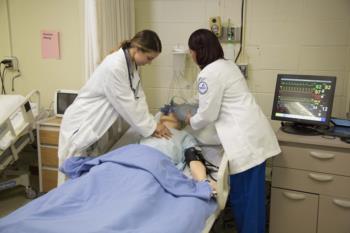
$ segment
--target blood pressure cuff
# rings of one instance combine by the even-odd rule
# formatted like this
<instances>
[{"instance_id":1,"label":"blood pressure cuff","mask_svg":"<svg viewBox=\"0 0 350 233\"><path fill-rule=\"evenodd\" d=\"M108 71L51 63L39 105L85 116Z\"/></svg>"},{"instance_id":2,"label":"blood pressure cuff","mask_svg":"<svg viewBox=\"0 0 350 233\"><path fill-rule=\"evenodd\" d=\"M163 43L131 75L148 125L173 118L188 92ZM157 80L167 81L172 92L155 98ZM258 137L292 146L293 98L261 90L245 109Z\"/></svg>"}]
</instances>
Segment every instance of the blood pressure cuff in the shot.
<instances>
[{"instance_id":1,"label":"blood pressure cuff","mask_svg":"<svg viewBox=\"0 0 350 233\"><path fill-rule=\"evenodd\" d=\"M185 161L188 166L189 166L190 162L193 161L201 161L205 166L205 160L202 153L201 149L196 147L191 147L185 150Z\"/></svg>"},{"instance_id":2,"label":"blood pressure cuff","mask_svg":"<svg viewBox=\"0 0 350 233\"><path fill-rule=\"evenodd\" d=\"M202 150L198 147L191 147L185 150L185 161L188 167L191 161L198 161L202 162L205 167L206 173L208 175L215 181L217 180L215 179L217 178L213 177L212 173L217 173L218 171L218 167L215 165L204 159L206 158L203 157Z\"/></svg>"}]
</instances>

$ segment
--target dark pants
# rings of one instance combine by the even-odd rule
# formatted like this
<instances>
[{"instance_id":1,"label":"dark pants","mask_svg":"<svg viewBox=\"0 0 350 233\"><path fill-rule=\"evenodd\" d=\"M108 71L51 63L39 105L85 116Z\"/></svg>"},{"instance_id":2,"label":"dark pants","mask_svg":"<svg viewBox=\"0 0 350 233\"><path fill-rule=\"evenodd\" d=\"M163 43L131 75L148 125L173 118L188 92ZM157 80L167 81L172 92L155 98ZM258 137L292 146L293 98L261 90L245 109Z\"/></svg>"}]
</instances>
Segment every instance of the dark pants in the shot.
<instances>
[{"instance_id":1,"label":"dark pants","mask_svg":"<svg viewBox=\"0 0 350 233\"><path fill-rule=\"evenodd\" d=\"M265 169L266 165L264 161L263 163L241 173L235 174L230 176L230 202L235 221L236 226L239 233L265 233L265 223L266 219L265 202Z\"/></svg>"}]
</instances>

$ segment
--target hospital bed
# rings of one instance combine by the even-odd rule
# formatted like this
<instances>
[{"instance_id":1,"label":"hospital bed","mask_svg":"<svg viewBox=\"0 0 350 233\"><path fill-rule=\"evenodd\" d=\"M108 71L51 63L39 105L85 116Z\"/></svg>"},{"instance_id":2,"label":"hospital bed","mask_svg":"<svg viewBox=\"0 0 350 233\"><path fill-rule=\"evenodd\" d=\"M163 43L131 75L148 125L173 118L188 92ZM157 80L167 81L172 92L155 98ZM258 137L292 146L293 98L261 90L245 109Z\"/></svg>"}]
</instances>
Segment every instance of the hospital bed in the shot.
<instances>
[{"instance_id":1,"label":"hospital bed","mask_svg":"<svg viewBox=\"0 0 350 233\"><path fill-rule=\"evenodd\" d=\"M39 114L40 104L40 94L38 90L32 90L27 96L15 95L0 95L0 175L0 191L19 185L22 185L26 187L26 194L28 198L35 198L35 191L29 186L29 172L25 171L13 171L6 169L19 159L19 154L23 149L27 145L34 142L34 131L36 127L36 119Z\"/></svg>"},{"instance_id":2,"label":"hospital bed","mask_svg":"<svg viewBox=\"0 0 350 233\"><path fill-rule=\"evenodd\" d=\"M216 210L210 216L206 221L205 227L201 233L208 233L221 212L225 207L229 192L229 173L228 160L226 155L223 151L222 146L201 145L201 146L205 159L211 163L219 167L218 172L214 175L217 181L217 197L216 195L217 206ZM129 128L112 148L112 150L132 143L136 143L140 140L141 136L133 129ZM189 170L187 166L184 172L187 176L191 176Z\"/></svg>"},{"instance_id":3,"label":"hospital bed","mask_svg":"<svg viewBox=\"0 0 350 233\"><path fill-rule=\"evenodd\" d=\"M222 156L222 149L218 146L202 146L204 155L209 161L220 165L217 175L218 193L216 201L210 197L209 186L204 183L194 182L182 175L166 156L154 149L143 145L133 144L138 142L140 136L133 130L129 128L107 154L94 158L82 158L74 157L78 160L87 160L87 162L73 167L74 174L80 174L77 179L73 177L59 187L38 198L4 218L0 219L0 231L11 232L25 232L29 230L39 233L55 232L115 232L156 233L160 232L179 233L208 233L220 212L224 208L228 194L228 163L225 155ZM199 195L206 195L206 198L200 198ZM160 154L158 159L156 153Z\"/></svg>"}]
</instances>

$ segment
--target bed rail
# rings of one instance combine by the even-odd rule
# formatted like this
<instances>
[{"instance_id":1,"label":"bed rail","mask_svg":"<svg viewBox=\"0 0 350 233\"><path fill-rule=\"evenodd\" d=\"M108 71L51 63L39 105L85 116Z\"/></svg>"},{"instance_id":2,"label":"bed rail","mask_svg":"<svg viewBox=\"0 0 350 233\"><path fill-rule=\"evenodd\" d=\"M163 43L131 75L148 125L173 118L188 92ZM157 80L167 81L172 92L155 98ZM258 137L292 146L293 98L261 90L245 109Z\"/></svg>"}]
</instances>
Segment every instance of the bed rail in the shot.
<instances>
[{"instance_id":1,"label":"bed rail","mask_svg":"<svg viewBox=\"0 0 350 233\"><path fill-rule=\"evenodd\" d=\"M33 90L21 100L18 103L8 115L6 114L0 123L0 140L2 140L0 151L0 173L1 177L0 186L0 190L4 190L18 185L22 185L26 188L25 191L27 198L33 198L36 196L36 192L30 187L29 176L29 171L23 170L17 170L5 169L19 159L19 154L23 149L24 147L35 140L33 131L36 127L36 117L31 104L34 98L37 105L37 116L39 116L40 106L40 92L37 90ZM20 124L15 123L19 119Z\"/></svg>"},{"instance_id":2,"label":"bed rail","mask_svg":"<svg viewBox=\"0 0 350 233\"><path fill-rule=\"evenodd\" d=\"M230 176L228 162L227 156L224 152L220 163L220 164L217 176L217 195L216 199L217 201L218 207L214 213L207 219L205 227L202 232L203 233L209 233L215 221L218 217L220 213L225 207L229 192L230 187L229 184L229 174Z\"/></svg>"},{"instance_id":3,"label":"bed rail","mask_svg":"<svg viewBox=\"0 0 350 233\"><path fill-rule=\"evenodd\" d=\"M218 173L217 182L217 187L218 191L217 198L217 202L220 210L224 209L226 205L226 203L228 196L230 187L229 184L229 171L228 160L226 155L224 152L223 157L221 161Z\"/></svg>"},{"instance_id":4,"label":"bed rail","mask_svg":"<svg viewBox=\"0 0 350 233\"><path fill-rule=\"evenodd\" d=\"M31 123L34 123L33 127L36 128L36 122L32 107L30 105L31 100L36 97L37 109L39 115L41 105L40 100L40 92L37 90L32 90L25 98L23 107L25 108L24 110L28 112L30 109L31 113L32 114L24 114L25 120Z\"/></svg>"},{"instance_id":5,"label":"bed rail","mask_svg":"<svg viewBox=\"0 0 350 233\"><path fill-rule=\"evenodd\" d=\"M33 90L21 101L17 108L8 114L8 117L2 122L0 122L0 139L4 139L6 137L7 142L5 148L0 148L0 166L0 171L6 168L10 164L18 159L18 154L28 143L32 143L34 140L34 135L32 130L36 128L36 120L29 101L33 99L31 98L36 98L37 107L39 113L40 105L40 92L37 90ZM18 113L19 111L24 122L19 127L15 127L11 119L11 117ZM1 156L8 150L10 150L10 155L5 158L1 158ZM22 143L17 143L18 140L27 134L27 136L25 139L20 141Z\"/></svg>"}]
</instances>

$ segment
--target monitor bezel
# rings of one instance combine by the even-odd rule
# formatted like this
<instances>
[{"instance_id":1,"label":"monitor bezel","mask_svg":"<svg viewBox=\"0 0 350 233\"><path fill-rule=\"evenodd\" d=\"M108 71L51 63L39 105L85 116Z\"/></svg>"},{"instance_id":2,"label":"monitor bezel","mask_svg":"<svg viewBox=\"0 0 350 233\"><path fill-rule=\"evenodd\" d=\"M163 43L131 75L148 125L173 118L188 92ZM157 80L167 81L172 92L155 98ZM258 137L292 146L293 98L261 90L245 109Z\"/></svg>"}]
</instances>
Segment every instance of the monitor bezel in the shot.
<instances>
[{"instance_id":1,"label":"monitor bezel","mask_svg":"<svg viewBox=\"0 0 350 233\"><path fill-rule=\"evenodd\" d=\"M328 125L330 121L333 108L333 106L336 84L336 77L334 76L312 75L298 74L278 74L277 77L274 95L273 105L272 109L271 118L273 120L277 120L285 122L290 122L300 124L319 126ZM282 78L300 79L313 80L323 80L330 81L331 86L330 95L330 102L328 106L329 110L326 115L326 119L324 122L312 120L293 118L286 117L276 116L278 99L279 86L281 82Z\"/></svg>"},{"instance_id":2,"label":"monitor bezel","mask_svg":"<svg viewBox=\"0 0 350 233\"><path fill-rule=\"evenodd\" d=\"M74 90L57 90L55 91L54 100L54 113L56 117L63 117L64 114L58 112L58 99L60 94L73 94L77 96L78 95L78 91Z\"/></svg>"}]
</instances>

